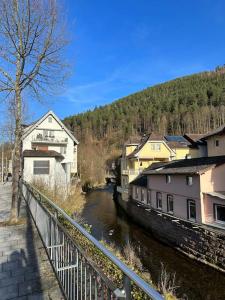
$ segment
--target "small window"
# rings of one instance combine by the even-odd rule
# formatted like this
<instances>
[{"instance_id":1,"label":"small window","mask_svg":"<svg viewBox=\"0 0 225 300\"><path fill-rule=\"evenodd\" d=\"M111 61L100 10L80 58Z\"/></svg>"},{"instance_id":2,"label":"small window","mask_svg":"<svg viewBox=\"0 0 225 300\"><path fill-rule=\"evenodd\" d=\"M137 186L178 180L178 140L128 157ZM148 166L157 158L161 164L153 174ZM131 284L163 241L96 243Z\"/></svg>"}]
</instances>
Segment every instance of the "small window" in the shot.
<instances>
[{"instance_id":1,"label":"small window","mask_svg":"<svg viewBox=\"0 0 225 300\"><path fill-rule=\"evenodd\" d=\"M191 176L186 176L186 183L189 187L190 186L193 184L193 177Z\"/></svg>"},{"instance_id":2,"label":"small window","mask_svg":"<svg viewBox=\"0 0 225 300\"><path fill-rule=\"evenodd\" d=\"M52 117L50 115L48 118L48 122L51 123L52 123Z\"/></svg>"},{"instance_id":3,"label":"small window","mask_svg":"<svg viewBox=\"0 0 225 300\"><path fill-rule=\"evenodd\" d=\"M138 189L139 188L135 187L135 194L136 200L138 197Z\"/></svg>"},{"instance_id":4,"label":"small window","mask_svg":"<svg viewBox=\"0 0 225 300\"><path fill-rule=\"evenodd\" d=\"M166 182L167 184L171 183L171 175L168 175L167 173L166 178Z\"/></svg>"},{"instance_id":5,"label":"small window","mask_svg":"<svg viewBox=\"0 0 225 300\"><path fill-rule=\"evenodd\" d=\"M216 222L221 223L225 223L225 206L216 204L214 206L215 220Z\"/></svg>"},{"instance_id":6,"label":"small window","mask_svg":"<svg viewBox=\"0 0 225 300\"><path fill-rule=\"evenodd\" d=\"M50 162L48 161L33 161L33 174L36 175L48 175L49 173L49 168Z\"/></svg>"},{"instance_id":7,"label":"small window","mask_svg":"<svg viewBox=\"0 0 225 300\"><path fill-rule=\"evenodd\" d=\"M162 194L159 192L157 192L156 195L156 205L157 209L163 210L162 209Z\"/></svg>"},{"instance_id":8,"label":"small window","mask_svg":"<svg viewBox=\"0 0 225 300\"><path fill-rule=\"evenodd\" d=\"M145 192L144 194L144 189L141 189L141 201L144 202Z\"/></svg>"},{"instance_id":9,"label":"small window","mask_svg":"<svg viewBox=\"0 0 225 300\"><path fill-rule=\"evenodd\" d=\"M66 147L65 146L61 146L60 149L60 153L62 154L66 154Z\"/></svg>"},{"instance_id":10,"label":"small window","mask_svg":"<svg viewBox=\"0 0 225 300\"><path fill-rule=\"evenodd\" d=\"M196 221L196 204L194 200L188 199L187 202L188 209L187 210L188 215L188 219L192 221Z\"/></svg>"},{"instance_id":11,"label":"small window","mask_svg":"<svg viewBox=\"0 0 225 300\"><path fill-rule=\"evenodd\" d=\"M151 192L149 189L147 192L147 204L151 205Z\"/></svg>"},{"instance_id":12,"label":"small window","mask_svg":"<svg viewBox=\"0 0 225 300\"><path fill-rule=\"evenodd\" d=\"M159 143L152 143L151 146L151 150L156 151L160 151L161 149L161 144Z\"/></svg>"},{"instance_id":13,"label":"small window","mask_svg":"<svg viewBox=\"0 0 225 300\"><path fill-rule=\"evenodd\" d=\"M215 146L218 147L219 145L219 140L216 140L215 142Z\"/></svg>"},{"instance_id":14,"label":"small window","mask_svg":"<svg viewBox=\"0 0 225 300\"><path fill-rule=\"evenodd\" d=\"M54 137L54 132L55 131L51 130L49 132L49 137L53 137L52 138Z\"/></svg>"},{"instance_id":15,"label":"small window","mask_svg":"<svg viewBox=\"0 0 225 300\"><path fill-rule=\"evenodd\" d=\"M169 213L173 213L174 212L174 208L173 197L172 195L167 195L167 210Z\"/></svg>"}]
</instances>

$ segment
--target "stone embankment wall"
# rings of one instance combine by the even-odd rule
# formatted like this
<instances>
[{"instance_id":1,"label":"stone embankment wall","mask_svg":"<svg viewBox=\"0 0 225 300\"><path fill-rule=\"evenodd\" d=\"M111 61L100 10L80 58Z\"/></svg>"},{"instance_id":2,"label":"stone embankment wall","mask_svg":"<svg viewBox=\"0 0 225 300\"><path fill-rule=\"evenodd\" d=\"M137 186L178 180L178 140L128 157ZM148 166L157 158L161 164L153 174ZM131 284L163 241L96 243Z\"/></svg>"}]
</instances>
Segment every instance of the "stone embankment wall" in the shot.
<instances>
[{"instance_id":1,"label":"stone embankment wall","mask_svg":"<svg viewBox=\"0 0 225 300\"><path fill-rule=\"evenodd\" d=\"M179 219L167 214L157 211L131 200L127 202L122 200L120 196L118 196L117 201L131 218L135 222L149 231L158 239L182 252L190 257L213 267L225 273L225 233L221 230L215 230L210 227L194 224L194 223Z\"/></svg>"}]
</instances>

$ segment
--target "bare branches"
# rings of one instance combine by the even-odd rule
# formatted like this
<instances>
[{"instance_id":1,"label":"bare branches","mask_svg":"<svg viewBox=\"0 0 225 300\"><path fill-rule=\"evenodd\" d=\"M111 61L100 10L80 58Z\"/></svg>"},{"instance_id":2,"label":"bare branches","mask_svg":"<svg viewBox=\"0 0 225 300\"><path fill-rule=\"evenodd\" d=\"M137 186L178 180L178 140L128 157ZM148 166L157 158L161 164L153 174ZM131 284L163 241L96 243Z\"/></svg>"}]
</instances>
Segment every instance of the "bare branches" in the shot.
<instances>
[{"instance_id":1,"label":"bare branches","mask_svg":"<svg viewBox=\"0 0 225 300\"><path fill-rule=\"evenodd\" d=\"M23 102L24 104L23 94L24 90L29 90L33 96L39 99L42 93L46 93L54 86L58 84L64 76L63 68L60 53L66 44L62 31L62 27L58 15L56 0L0 0L0 92L8 97L11 94L13 101L8 103L13 105L14 143L13 170L13 190L12 199L11 220L16 221L18 214L18 186L21 162L22 118Z\"/></svg>"},{"instance_id":2,"label":"bare branches","mask_svg":"<svg viewBox=\"0 0 225 300\"><path fill-rule=\"evenodd\" d=\"M0 91L15 92L16 88L22 90L29 89L34 95L40 95L43 90L50 90L56 86L59 82L62 83L66 74L65 69L65 65L62 61L61 57L61 53L67 42L62 31L63 25L60 21L55 0L45 0L41 1L33 0L2 0L0 6L0 77Z\"/></svg>"}]
</instances>

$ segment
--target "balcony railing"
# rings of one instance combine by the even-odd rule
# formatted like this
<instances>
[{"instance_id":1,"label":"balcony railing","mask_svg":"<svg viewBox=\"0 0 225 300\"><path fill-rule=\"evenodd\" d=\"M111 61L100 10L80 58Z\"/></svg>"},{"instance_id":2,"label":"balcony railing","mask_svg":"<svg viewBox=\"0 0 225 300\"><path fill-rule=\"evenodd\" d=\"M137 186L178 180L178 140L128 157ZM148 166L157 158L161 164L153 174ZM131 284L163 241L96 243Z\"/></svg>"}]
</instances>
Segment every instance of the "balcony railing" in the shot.
<instances>
[{"instance_id":1,"label":"balcony railing","mask_svg":"<svg viewBox=\"0 0 225 300\"><path fill-rule=\"evenodd\" d=\"M122 175L138 175L144 170L142 169L126 169L122 170Z\"/></svg>"},{"instance_id":2,"label":"balcony railing","mask_svg":"<svg viewBox=\"0 0 225 300\"><path fill-rule=\"evenodd\" d=\"M163 300L162 296L108 250L98 241L54 203L33 187L29 185L25 182L21 182L20 189L22 196L26 202L43 242L56 275L64 293L66 299L72 300L95 299L106 299L110 300L117 299L136 299L135 292L140 291L141 295L138 299L144 299ZM98 255L102 255L101 261L107 260L117 268L123 275L123 280L119 286L110 280L100 268L93 260L93 258L88 256L87 248L91 248L90 244L95 249L94 256ZM82 242L78 244L76 235L74 239L68 232L68 227L81 237L85 246L81 247ZM112 267L110 266L110 272Z\"/></svg>"},{"instance_id":3,"label":"balcony railing","mask_svg":"<svg viewBox=\"0 0 225 300\"><path fill-rule=\"evenodd\" d=\"M57 137L51 136L53 137L49 136L37 135L38 136L33 136L32 138L32 142L39 143L43 143L60 144L67 144L68 142L68 138L63 138Z\"/></svg>"}]
</instances>

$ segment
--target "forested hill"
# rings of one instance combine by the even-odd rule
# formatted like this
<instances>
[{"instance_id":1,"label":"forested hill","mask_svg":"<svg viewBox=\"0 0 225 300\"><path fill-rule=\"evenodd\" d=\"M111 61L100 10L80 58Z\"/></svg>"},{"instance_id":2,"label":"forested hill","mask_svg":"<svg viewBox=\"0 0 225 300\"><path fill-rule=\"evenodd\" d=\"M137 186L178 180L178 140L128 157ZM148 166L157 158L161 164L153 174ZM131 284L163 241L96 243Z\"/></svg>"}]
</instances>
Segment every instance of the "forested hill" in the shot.
<instances>
[{"instance_id":1,"label":"forested hill","mask_svg":"<svg viewBox=\"0 0 225 300\"><path fill-rule=\"evenodd\" d=\"M225 70L223 66L214 71L201 73L172 80L146 89L118 100L109 105L97 108L95 110L69 117L64 120L65 123L76 135L81 142L90 136L97 140L104 140L110 143L119 145L122 141L130 136L139 135L146 132L154 131L159 133L178 134L186 132L198 133L207 132L225 122Z\"/></svg>"}]
</instances>

